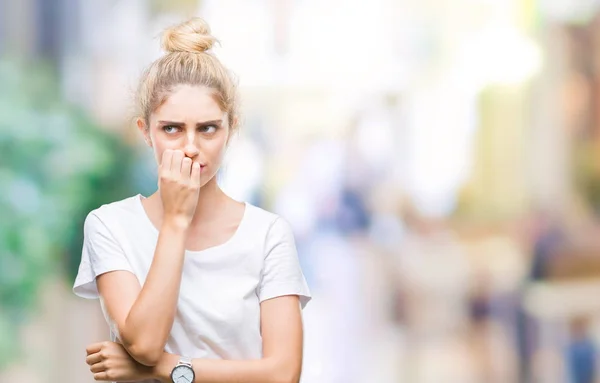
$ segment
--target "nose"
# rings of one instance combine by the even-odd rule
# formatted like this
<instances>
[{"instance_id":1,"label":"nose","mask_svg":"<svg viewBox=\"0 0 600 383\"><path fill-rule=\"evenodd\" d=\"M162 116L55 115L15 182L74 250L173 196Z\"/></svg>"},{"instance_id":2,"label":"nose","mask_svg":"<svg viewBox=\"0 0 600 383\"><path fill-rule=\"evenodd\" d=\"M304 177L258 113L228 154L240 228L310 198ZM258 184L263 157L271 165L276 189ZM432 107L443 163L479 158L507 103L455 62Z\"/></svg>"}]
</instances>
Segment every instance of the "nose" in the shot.
<instances>
[{"instance_id":1,"label":"nose","mask_svg":"<svg viewBox=\"0 0 600 383\"><path fill-rule=\"evenodd\" d=\"M192 158L192 159L196 157L199 153L199 149L197 144L195 141L196 138L194 133L192 133L187 136L183 151L186 157Z\"/></svg>"}]
</instances>

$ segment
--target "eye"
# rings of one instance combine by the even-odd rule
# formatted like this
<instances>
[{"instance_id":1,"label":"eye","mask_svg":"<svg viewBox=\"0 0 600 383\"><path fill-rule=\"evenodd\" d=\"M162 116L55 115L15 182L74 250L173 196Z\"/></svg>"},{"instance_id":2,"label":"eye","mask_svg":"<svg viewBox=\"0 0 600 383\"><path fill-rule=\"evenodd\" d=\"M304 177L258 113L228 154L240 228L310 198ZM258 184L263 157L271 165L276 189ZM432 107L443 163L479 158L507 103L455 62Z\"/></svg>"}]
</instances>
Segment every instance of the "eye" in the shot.
<instances>
[{"instance_id":1,"label":"eye","mask_svg":"<svg viewBox=\"0 0 600 383\"><path fill-rule=\"evenodd\" d=\"M200 128L200 130L201 132L210 134L215 133L218 128L216 125L208 125Z\"/></svg>"},{"instance_id":2,"label":"eye","mask_svg":"<svg viewBox=\"0 0 600 383\"><path fill-rule=\"evenodd\" d=\"M163 131L168 134L172 134L177 132L181 129L179 127L171 125L167 125L162 127Z\"/></svg>"}]
</instances>

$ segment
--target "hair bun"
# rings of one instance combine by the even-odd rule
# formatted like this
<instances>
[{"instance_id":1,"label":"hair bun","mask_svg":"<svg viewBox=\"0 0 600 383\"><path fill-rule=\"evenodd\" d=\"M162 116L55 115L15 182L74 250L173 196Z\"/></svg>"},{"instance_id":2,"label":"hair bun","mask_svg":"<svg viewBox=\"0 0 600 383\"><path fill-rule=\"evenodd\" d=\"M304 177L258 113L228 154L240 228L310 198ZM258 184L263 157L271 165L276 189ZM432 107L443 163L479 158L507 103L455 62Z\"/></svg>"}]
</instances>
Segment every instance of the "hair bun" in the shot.
<instances>
[{"instance_id":1,"label":"hair bun","mask_svg":"<svg viewBox=\"0 0 600 383\"><path fill-rule=\"evenodd\" d=\"M199 17L194 17L178 25L168 28L163 32L161 46L167 52L183 52L200 53L211 49L214 43L218 41L211 33L208 23Z\"/></svg>"}]
</instances>

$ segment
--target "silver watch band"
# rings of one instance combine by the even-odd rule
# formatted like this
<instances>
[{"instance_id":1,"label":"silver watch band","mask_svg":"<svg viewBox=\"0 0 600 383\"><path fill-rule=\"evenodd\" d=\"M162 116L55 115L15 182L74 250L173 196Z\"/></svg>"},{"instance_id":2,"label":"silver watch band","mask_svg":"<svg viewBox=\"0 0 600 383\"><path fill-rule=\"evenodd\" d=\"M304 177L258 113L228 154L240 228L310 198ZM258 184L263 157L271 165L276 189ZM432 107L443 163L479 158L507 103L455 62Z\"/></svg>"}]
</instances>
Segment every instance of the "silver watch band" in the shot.
<instances>
[{"instance_id":1,"label":"silver watch band","mask_svg":"<svg viewBox=\"0 0 600 383\"><path fill-rule=\"evenodd\" d=\"M192 365L192 358L183 356L181 356L178 364L181 365L187 365L191 367Z\"/></svg>"}]
</instances>

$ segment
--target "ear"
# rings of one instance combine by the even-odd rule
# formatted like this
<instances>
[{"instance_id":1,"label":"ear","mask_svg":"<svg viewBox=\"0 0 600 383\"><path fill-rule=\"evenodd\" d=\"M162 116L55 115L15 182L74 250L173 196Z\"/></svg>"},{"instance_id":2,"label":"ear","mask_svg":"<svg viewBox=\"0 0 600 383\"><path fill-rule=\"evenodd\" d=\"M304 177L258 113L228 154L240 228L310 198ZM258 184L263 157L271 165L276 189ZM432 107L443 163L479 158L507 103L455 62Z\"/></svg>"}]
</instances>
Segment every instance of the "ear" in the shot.
<instances>
[{"instance_id":1,"label":"ear","mask_svg":"<svg viewBox=\"0 0 600 383\"><path fill-rule=\"evenodd\" d=\"M149 147L152 147L152 143L149 129L145 122L142 118L137 118L136 123L138 128L144 137L144 139L146 143Z\"/></svg>"}]
</instances>

